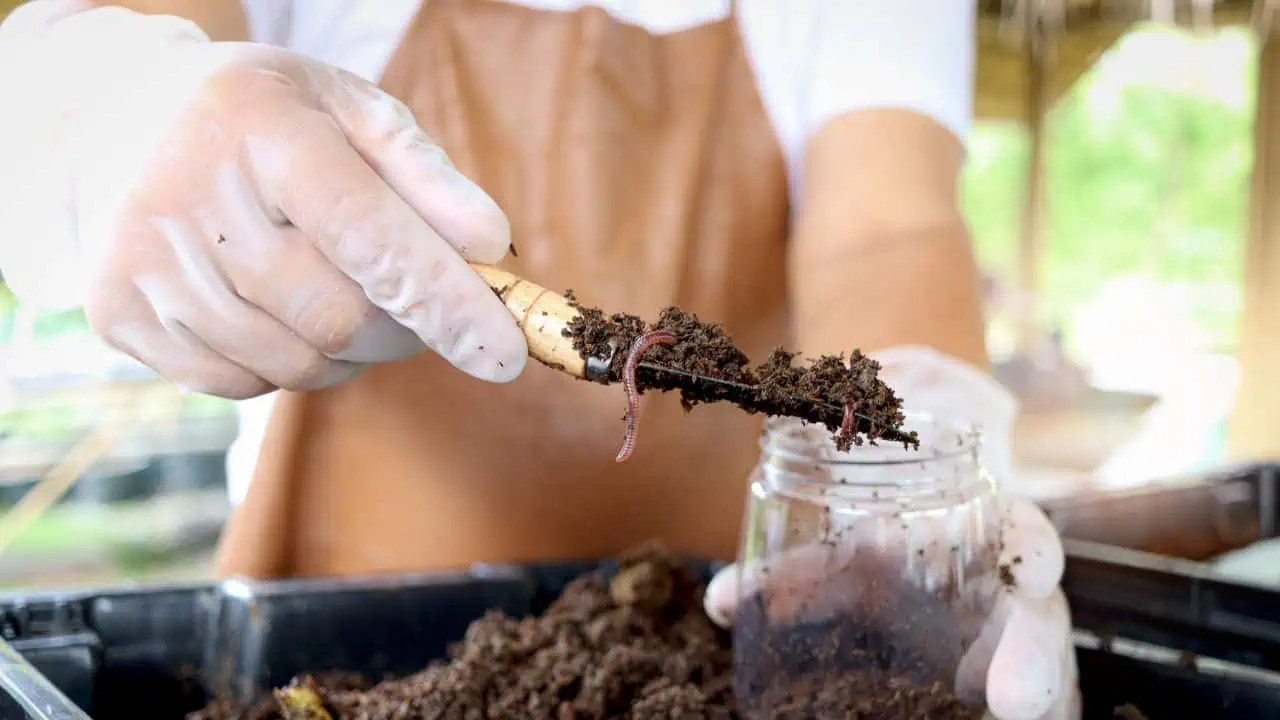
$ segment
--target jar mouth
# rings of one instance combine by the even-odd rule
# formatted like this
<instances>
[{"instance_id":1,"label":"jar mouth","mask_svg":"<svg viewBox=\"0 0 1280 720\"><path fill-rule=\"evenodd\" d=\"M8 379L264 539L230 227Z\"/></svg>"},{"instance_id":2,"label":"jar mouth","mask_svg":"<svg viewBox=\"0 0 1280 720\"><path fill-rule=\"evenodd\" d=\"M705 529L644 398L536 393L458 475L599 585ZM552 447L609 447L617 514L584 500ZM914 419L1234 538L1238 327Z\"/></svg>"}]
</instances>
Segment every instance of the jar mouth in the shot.
<instances>
[{"instance_id":1,"label":"jar mouth","mask_svg":"<svg viewBox=\"0 0 1280 720\"><path fill-rule=\"evenodd\" d=\"M882 467L904 465L918 466L952 461L973 455L981 445L981 429L975 425L946 420L928 412L905 410L904 430L916 432L921 440L919 450L908 448L899 443L880 440L875 446L868 443L843 451L837 450L831 431L824 426L789 417L771 417L766 420L760 443L762 451L777 458L821 463L826 465L848 467Z\"/></svg>"}]
</instances>

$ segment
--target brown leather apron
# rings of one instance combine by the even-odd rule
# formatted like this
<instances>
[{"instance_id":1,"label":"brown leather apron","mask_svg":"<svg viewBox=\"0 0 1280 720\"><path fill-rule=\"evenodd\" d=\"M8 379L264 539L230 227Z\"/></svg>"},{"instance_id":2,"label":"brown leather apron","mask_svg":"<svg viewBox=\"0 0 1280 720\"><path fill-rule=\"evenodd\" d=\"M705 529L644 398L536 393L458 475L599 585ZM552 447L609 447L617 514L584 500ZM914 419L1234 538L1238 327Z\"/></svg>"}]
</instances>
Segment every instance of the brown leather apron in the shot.
<instances>
[{"instance_id":1,"label":"brown leather apron","mask_svg":"<svg viewBox=\"0 0 1280 720\"><path fill-rule=\"evenodd\" d=\"M571 13L536 10L493 0L430 0L423 5L384 75L383 88L409 104L424 128L445 147L461 171L483 186L509 214L518 255L503 266L554 290L572 289L587 304L652 318L665 305L676 304L724 324L753 358L787 339L785 265L788 207L786 171L775 133L765 113L734 17L666 35L651 34L591 6ZM615 464L625 402L621 389L576 381L531 361L526 373L506 386L476 381L431 354L371 369L344 385L318 392L280 393L251 486L224 534L217 571L261 577L393 572L458 567L474 562L526 561L608 555L655 536L681 552L724 559L735 555L748 475L756 459L759 420L726 407L700 407L685 416L675 396L645 395L638 447L629 463Z\"/></svg>"}]
</instances>

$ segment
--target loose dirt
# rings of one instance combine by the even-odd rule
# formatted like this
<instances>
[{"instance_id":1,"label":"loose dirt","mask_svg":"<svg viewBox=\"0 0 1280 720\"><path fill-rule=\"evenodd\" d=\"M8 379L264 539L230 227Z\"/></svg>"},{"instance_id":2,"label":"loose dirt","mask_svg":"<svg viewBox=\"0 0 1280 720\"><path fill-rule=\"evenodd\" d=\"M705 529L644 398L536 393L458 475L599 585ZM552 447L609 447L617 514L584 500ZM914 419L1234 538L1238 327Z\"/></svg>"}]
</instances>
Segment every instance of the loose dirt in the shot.
<instances>
[{"instance_id":1,"label":"loose dirt","mask_svg":"<svg viewBox=\"0 0 1280 720\"><path fill-rule=\"evenodd\" d=\"M841 355L824 355L798 367L795 363L796 354L778 347L764 362L754 366L719 323L707 323L677 307L667 307L652 324L628 314L605 315L604 311L576 304L571 291L565 294L580 312L565 332L584 359L608 359L608 370L594 380L605 384L622 383L629 352L636 339L649 333L668 332L675 342L654 344L645 351L641 361L694 375L737 383L739 387L701 381L685 376L638 367L634 384L637 394L647 390L678 391L686 411L701 403L729 402L750 413L795 417L826 426L833 433L839 450L881 439L918 447L918 437L900 430L905 420L901 400L878 376L880 364L855 349L848 358Z\"/></svg>"},{"instance_id":2,"label":"loose dirt","mask_svg":"<svg viewBox=\"0 0 1280 720\"><path fill-rule=\"evenodd\" d=\"M303 676L253 708L241 709L223 701L188 716L188 720L285 720L306 717L322 720L379 720L495 718L514 720L636 720L842 717L857 720L978 720L982 706L956 698L949 689L961 645L953 618L912 589L905 596L898 584L871 583L855 598L862 609L877 608L872 615L837 615L813 624L773 623L766 618L763 599L752 600L738 614L738 675L730 635L713 624L702 611L702 589L695 577L658 547L646 547L622 557L616 576L593 573L573 581L542 616L520 619L493 612L474 623L446 659L415 675L366 687L346 676ZM744 708L735 704L735 687L752 698Z\"/></svg>"},{"instance_id":3,"label":"loose dirt","mask_svg":"<svg viewBox=\"0 0 1280 720\"><path fill-rule=\"evenodd\" d=\"M436 663L417 675L381 683L366 691L330 687L322 677L295 678L294 686L314 688L333 720L492 718L564 720L690 718L737 718L732 708L731 654L728 634L715 626L702 611L700 587L693 575L658 548L642 548L621 559L617 575L611 580L596 572L573 581L541 617L520 619L493 612L471 624L463 640L450 649L449 660ZM277 701L270 701L240 712L224 703L189 716L188 720L288 720Z\"/></svg>"}]
</instances>

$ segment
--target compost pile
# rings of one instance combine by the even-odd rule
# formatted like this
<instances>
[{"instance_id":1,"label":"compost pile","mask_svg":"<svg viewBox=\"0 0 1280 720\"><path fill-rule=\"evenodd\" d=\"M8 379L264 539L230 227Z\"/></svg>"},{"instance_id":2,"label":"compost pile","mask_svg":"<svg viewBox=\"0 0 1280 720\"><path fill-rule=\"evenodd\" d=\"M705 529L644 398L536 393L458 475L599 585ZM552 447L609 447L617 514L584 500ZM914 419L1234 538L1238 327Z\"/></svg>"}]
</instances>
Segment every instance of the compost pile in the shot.
<instances>
[{"instance_id":1,"label":"compost pile","mask_svg":"<svg viewBox=\"0 0 1280 720\"><path fill-rule=\"evenodd\" d=\"M646 547L624 556L612 580L597 572L575 579L541 617L518 619L494 612L472 623L463 640L450 649L449 660L436 663L419 674L381 683L365 691L329 685L327 677L295 678L294 687L313 688L333 720L488 718L579 720L611 718L733 718L729 635L712 623L702 610L700 588L694 577L657 547ZM187 720L289 720L281 711L281 700L270 700L244 712L219 702Z\"/></svg>"},{"instance_id":2,"label":"compost pile","mask_svg":"<svg viewBox=\"0 0 1280 720\"><path fill-rule=\"evenodd\" d=\"M754 366L719 323L702 322L693 314L674 306L664 309L653 324L629 314L606 315L603 311L577 304L570 290L566 295L581 314L569 323L566 333L582 358L609 358L609 370L596 380L605 384L624 383L630 396L649 390L678 391L685 410L704 403L729 402L752 414L796 417L824 425L833 432L838 449L846 450L867 440L889 440L919 447L917 435L900 430L905 420L901 399L877 376L881 368L876 361L855 349L848 358L841 355L823 355L803 365L795 365L796 353L777 347L764 362ZM686 375L655 371L642 366L634 369L634 378L628 377L627 362L638 338L654 340L643 344L642 356L633 359L680 371ZM735 385L700 381L696 377L718 379Z\"/></svg>"},{"instance_id":3,"label":"compost pile","mask_svg":"<svg viewBox=\"0 0 1280 720\"><path fill-rule=\"evenodd\" d=\"M902 676L891 677L869 666L832 668L828 678L791 679L764 664L752 664L747 676L734 679L730 635L713 624L703 611L701 586L685 567L654 545L624 555L612 579L599 572L579 577L540 617L517 619L494 612L475 622L448 657L418 674L369 686L342 675L303 676L251 709L218 701L187 720L326 720L377 720L504 718L515 720L691 719L726 720L755 717L735 707L734 687L744 683L772 704L769 718L835 717L892 720L980 720L983 711L952 696L941 683ZM830 625L768 629L780 635L766 639L771 646L815 650L820 658ZM853 641L881 656L890 649L873 647L885 638L867 632L854 639L843 631L840 642Z\"/></svg>"}]
</instances>

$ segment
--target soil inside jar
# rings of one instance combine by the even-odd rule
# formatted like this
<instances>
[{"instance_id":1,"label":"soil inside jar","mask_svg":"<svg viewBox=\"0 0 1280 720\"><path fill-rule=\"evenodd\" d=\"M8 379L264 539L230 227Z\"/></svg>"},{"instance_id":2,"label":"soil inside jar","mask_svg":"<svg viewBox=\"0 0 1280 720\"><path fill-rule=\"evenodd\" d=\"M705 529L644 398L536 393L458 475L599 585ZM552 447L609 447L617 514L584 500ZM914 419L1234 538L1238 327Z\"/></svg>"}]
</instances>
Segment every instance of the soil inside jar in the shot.
<instances>
[{"instance_id":1,"label":"soil inside jar","mask_svg":"<svg viewBox=\"0 0 1280 720\"><path fill-rule=\"evenodd\" d=\"M912 647L912 642L934 626L929 620L916 626L917 632L868 632L868 619L840 616L813 625L772 625L762 621L764 604L758 598L738 612L739 640L763 629L771 647L812 652L811 660L828 662L824 675L776 662L788 653L756 659L735 679L730 634L713 625L702 608L702 587L684 565L653 545L623 556L615 577L593 572L572 582L542 616L520 619L493 612L472 624L447 657L415 675L367 686L343 673L297 677L290 687L314 692L317 708L334 720L489 717L560 720L705 718L731 720L759 717L749 709L736 707L734 683L757 682L755 696L773 702L772 718L832 717L894 720L982 718L981 708L951 694L950 682L928 668L946 666L952 655L932 656L927 648L946 648L945 642ZM285 715L281 692L248 709L217 701L187 720L285 720L296 717L325 718L320 713ZM855 659L842 665L830 664L833 652L851 653Z\"/></svg>"},{"instance_id":2,"label":"soil inside jar","mask_svg":"<svg viewBox=\"0 0 1280 720\"><path fill-rule=\"evenodd\" d=\"M665 308L653 324L631 314L606 315L602 310L580 305L569 291L565 294L581 314L570 323L565 333L583 358L609 358L608 371L595 380L606 384L621 383L628 354L636 338L658 330L673 334L674 343L652 346L643 354L643 361L698 376L719 379L747 386L737 387L699 381L680 375L638 368L634 379L637 393L647 390L678 391L686 411L701 403L729 402L749 413L794 417L825 426L833 433L838 450L882 439L918 447L917 435L901 431L905 419L900 398L878 376L880 364L856 349L849 356L825 355L809 361L804 367L793 364L797 354L777 347L763 363L754 366L719 323L707 323L676 306ZM856 416L853 426L844 426L845 407Z\"/></svg>"},{"instance_id":3,"label":"soil inside jar","mask_svg":"<svg viewBox=\"0 0 1280 720\"><path fill-rule=\"evenodd\" d=\"M994 604L994 577L981 589L973 587L963 591L951 584L929 592L901 578L902 563L867 550L841 562L837 571L823 576L820 585L769 588L747 599L735 616L735 687L744 717L786 720L829 717L961 720L979 720L985 716L982 682L969 689L967 697L956 693L957 672Z\"/></svg>"}]
</instances>

